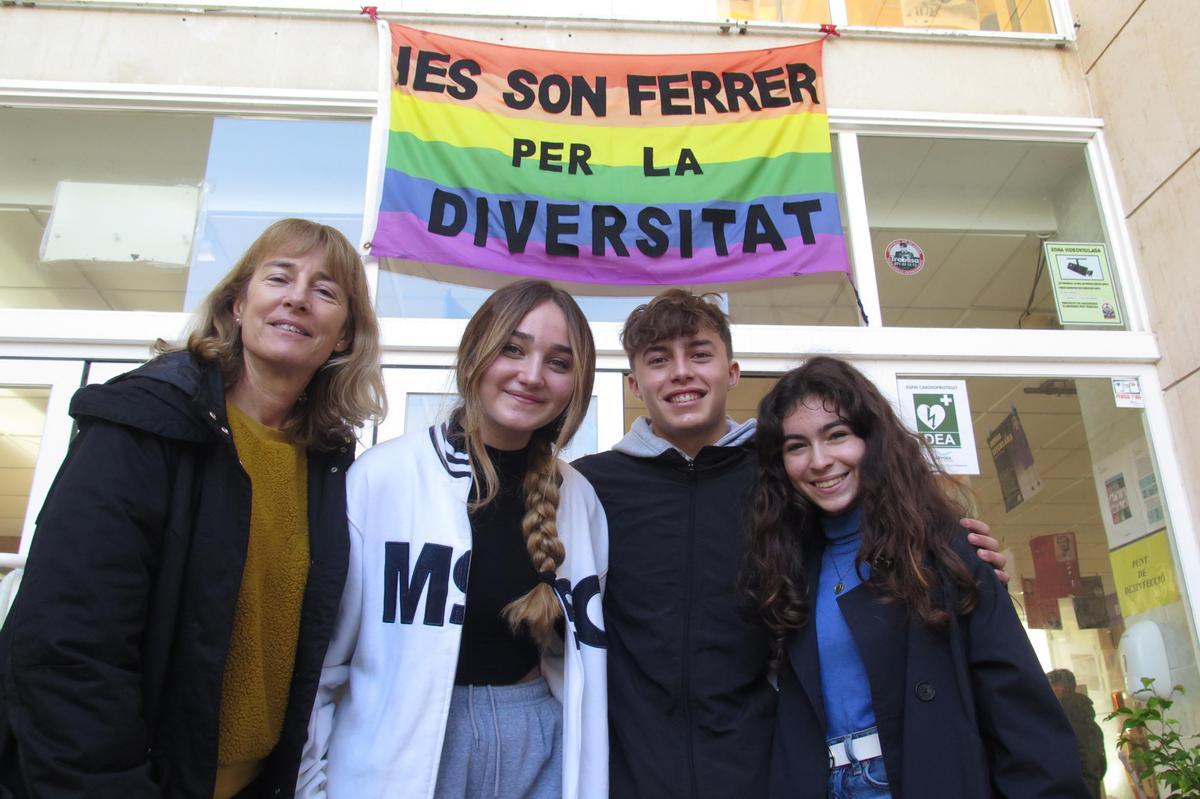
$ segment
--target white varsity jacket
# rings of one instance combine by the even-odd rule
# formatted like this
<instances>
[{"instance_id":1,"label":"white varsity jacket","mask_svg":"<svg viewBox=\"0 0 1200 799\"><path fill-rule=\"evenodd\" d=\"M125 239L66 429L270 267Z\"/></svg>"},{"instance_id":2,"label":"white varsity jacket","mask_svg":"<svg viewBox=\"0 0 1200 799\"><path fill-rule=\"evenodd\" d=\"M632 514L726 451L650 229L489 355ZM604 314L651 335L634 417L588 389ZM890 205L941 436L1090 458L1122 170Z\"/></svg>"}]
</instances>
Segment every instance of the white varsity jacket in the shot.
<instances>
[{"instance_id":1,"label":"white varsity jacket","mask_svg":"<svg viewBox=\"0 0 1200 799\"><path fill-rule=\"evenodd\" d=\"M444 424L382 443L364 453L347 473L347 501L351 542L349 567L334 634L325 660L295 794L303 799L406 799L433 796L456 669L465 604L471 533L467 509L471 480L467 454L453 448ZM556 524L567 555L557 571L557 591L566 616L566 638L563 656L543 656L542 671L563 707L563 799L606 798L608 783L606 653L600 595L607 568L608 546L606 517L595 493L585 479L567 463L559 463L563 478Z\"/></svg>"}]
</instances>

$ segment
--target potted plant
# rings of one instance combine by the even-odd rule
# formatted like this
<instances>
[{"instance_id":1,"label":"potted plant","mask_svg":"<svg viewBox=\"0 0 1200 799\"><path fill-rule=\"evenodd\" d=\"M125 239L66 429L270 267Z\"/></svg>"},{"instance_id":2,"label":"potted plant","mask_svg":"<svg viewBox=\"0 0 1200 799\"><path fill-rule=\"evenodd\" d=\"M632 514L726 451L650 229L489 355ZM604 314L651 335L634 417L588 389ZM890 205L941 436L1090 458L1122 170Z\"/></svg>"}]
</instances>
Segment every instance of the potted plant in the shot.
<instances>
[{"instance_id":1,"label":"potted plant","mask_svg":"<svg viewBox=\"0 0 1200 799\"><path fill-rule=\"evenodd\" d=\"M1167 696L1160 696L1153 688L1154 679L1142 677L1143 688L1135 692L1134 696L1143 700L1137 707L1121 707L1108 716L1107 720L1122 719L1121 733L1116 744L1127 754L1127 766L1139 780L1165 786L1169 791L1162 799L1200 799L1200 749L1195 747L1195 742L1200 736L1181 734L1179 721L1168 716L1176 695L1183 695L1183 686L1176 685Z\"/></svg>"}]
</instances>

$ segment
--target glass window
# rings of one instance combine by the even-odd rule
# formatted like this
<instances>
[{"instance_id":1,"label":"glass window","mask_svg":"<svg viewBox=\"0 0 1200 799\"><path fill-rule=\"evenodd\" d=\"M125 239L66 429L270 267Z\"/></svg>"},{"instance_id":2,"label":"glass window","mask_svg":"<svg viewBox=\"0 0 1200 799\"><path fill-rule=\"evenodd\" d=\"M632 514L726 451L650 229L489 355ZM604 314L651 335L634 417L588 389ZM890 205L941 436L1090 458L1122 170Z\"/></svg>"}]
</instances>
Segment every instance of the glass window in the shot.
<instances>
[{"instance_id":1,"label":"glass window","mask_svg":"<svg viewBox=\"0 0 1200 799\"><path fill-rule=\"evenodd\" d=\"M867 26L953 29L1019 33L1055 33L1049 0L912 0L845 0L849 24Z\"/></svg>"},{"instance_id":2,"label":"glass window","mask_svg":"<svg viewBox=\"0 0 1200 799\"><path fill-rule=\"evenodd\" d=\"M50 389L46 387L0 386L0 552L11 553L18 552L36 464L45 425Z\"/></svg>"},{"instance_id":3,"label":"glass window","mask_svg":"<svg viewBox=\"0 0 1200 799\"><path fill-rule=\"evenodd\" d=\"M814 23L830 23L828 0L718 0L718 17L745 20Z\"/></svg>"},{"instance_id":4,"label":"glass window","mask_svg":"<svg viewBox=\"0 0 1200 799\"><path fill-rule=\"evenodd\" d=\"M365 122L274 120L221 118L215 120L205 178L205 202L188 277L184 310L191 312L269 223L287 217L307 218L339 229L356 246L360 245L370 126Z\"/></svg>"},{"instance_id":5,"label":"glass window","mask_svg":"<svg viewBox=\"0 0 1200 799\"><path fill-rule=\"evenodd\" d=\"M360 231L369 129L367 122L228 119L196 114L113 112L0 108L0 173L6 176L0 184L0 307L175 311L190 310L255 236L271 221L287 216L309 216L337 226L357 241Z\"/></svg>"},{"instance_id":6,"label":"glass window","mask_svg":"<svg viewBox=\"0 0 1200 799\"><path fill-rule=\"evenodd\" d=\"M1106 250L1114 301L1120 295L1113 270L1114 254L1108 244L1083 144L1017 141L861 136L859 140L869 221L884 324L898 326L996 328L1061 328L1051 284L1051 271L1044 258L1044 241L1099 245Z\"/></svg>"},{"instance_id":7,"label":"glass window","mask_svg":"<svg viewBox=\"0 0 1200 799\"><path fill-rule=\"evenodd\" d=\"M1147 675L1118 651L1122 635L1135 625L1148 623L1166 646L1169 684L1187 685L1188 692L1173 708L1189 730L1200 720L1200 698L1192 690L1200 681L1194 654L1194 643L1174 547L1171 519L1161 493L1159 474L1146 432L1143 409L1116 407L1112 381L1104 378L1071 379L966 377L980 474L966 479L977 501L977 516L987 521L1010 555L1011 591L1044 669L1068 669L1076 676L1077 692L1090 699L1103 730L1109 767L1103 783L1109 797L1133 797L1114 747L1120 723L1103 721L1117 701L1130 701L1124 687Z\"/></svg>"}]
</instances>

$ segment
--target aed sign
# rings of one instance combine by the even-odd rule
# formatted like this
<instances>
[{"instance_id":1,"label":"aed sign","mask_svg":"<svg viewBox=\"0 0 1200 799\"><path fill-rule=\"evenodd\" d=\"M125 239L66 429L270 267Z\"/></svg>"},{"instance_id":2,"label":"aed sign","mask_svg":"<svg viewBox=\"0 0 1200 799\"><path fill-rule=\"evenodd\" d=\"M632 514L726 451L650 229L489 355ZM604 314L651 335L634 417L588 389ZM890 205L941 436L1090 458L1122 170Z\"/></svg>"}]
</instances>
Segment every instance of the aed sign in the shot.
<instances>
[{"instance_id":1,"label":"aed sign","mask_svg":"<svg viewBox=\"0 0 1200 799\"><path fill-rule=\"evenodd\" d=\"M979 469L965 380L919 380L900 378L897 382L901 416L932 448L943 468L954 474L979 474Z\"/></svg>"}]
</instances>

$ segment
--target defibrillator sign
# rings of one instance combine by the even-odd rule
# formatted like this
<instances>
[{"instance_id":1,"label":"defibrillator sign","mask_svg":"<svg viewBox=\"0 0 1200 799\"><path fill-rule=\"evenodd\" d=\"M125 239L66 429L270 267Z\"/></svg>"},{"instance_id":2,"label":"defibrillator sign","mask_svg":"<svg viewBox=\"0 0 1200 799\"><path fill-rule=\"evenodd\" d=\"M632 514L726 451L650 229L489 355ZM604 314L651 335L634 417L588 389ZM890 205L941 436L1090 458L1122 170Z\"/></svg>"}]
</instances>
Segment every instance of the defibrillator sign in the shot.
<instances>
[{"instance_id":1,"label":"defibrillator sign","mask_svg":"<svg viewBox=\"0 0 1200 799\"><path fill-rule=\"evenodd\" d=\"M953 474L980 474L965 381L959 380L918 380L899 378L897 382L901 416L933 449L944 469Z\"/></svg>"}]
</instances>

